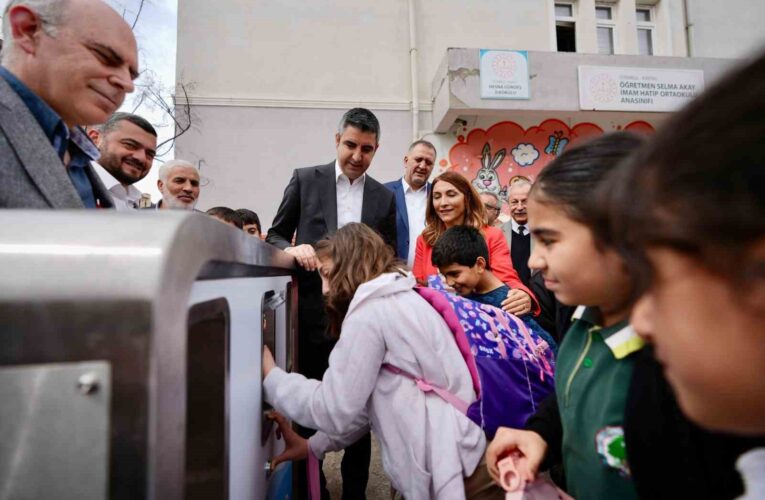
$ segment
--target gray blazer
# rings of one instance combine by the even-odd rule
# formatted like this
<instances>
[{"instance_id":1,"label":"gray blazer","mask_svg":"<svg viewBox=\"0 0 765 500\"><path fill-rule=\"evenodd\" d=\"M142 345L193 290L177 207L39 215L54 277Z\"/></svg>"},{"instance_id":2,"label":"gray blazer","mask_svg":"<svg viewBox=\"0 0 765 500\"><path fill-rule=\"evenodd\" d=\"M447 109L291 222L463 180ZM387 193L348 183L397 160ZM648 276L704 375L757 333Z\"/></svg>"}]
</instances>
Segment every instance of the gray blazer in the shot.
<instances>
[{"instance_id":1,"label":"gray blazer","mask_svg":"<svg viewBox=\"0 0 765 500\"><path fill-rule=\"evenodd\" d=\"M0 77L0 208L53 208L57 209L84 208L84 205L69 177L65 167L35 118L21 99L4 79ZM113 207L113 200L92 168L88 165L87 170L96 197L104 208Z\"/></svg>"}]
</instances>

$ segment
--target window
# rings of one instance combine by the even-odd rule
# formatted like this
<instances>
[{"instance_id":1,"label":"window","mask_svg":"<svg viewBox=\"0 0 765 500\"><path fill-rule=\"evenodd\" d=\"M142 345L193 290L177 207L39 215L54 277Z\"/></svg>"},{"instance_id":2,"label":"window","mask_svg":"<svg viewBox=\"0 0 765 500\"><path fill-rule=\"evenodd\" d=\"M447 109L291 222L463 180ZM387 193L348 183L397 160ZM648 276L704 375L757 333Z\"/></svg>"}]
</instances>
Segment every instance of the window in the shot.
<instances>
[{"instance_id":1,"label":"window","mask_svg":"<svg viewBox=\"0 0 765 500\"><path fill-rule=\"evenodd\" d=\"M556 18L569 18L573 19L573 4L559 4L555 3L555 12Z\"/></svg>"},{"instance_id":2,"label":"window","mask_svg":"<svg viewBox=\"0 0 765 500\"><path fill-rule=\"evenodd\" d=\"M598 53L610 55L614 53L614 38L615 24L613 18L613 10L611 6L596 6L595 11L597 23L597 33Z\"/></svg>"},{"instance_id":3,"label":"window","mask_svg":"<svg viewBox=\"0 0 765 500\"><path fill-rule=\"evenodd\" d=\"M651 9L649 8L640 8L640 7L636 9L636 15L638 23L648 23L652 22Z\"/></svg>"},{"instance_id":4,"label":"window","mask_svg":"<svg viewBox=\"0 0 765 500\"><path fill-rule=\"evenodd\" d=\"M576 25L574 7L573 3L555 3L556 32L557 48L557 52L576 52Z\"/></svg>"},{"instance_id":5,"label":"window","mask_svg":"<svg viewBox=\"0 0 765 500\"><path fill-rule=\"evenodd\" d=\"M654 55L654 40L653 40L655 25L653 8L637 6L636 11L637 31L638 39L638 53L641 55Z\"/></svg>"},{"instance_id":6,"label":"window","mask_svg":"<svg viewBox=\"0 0 765 500\"><path fill-rule=\"evenodd\" d=\"M596 7L596 18L599 20L612 20L612 11L611 7L605 6Z\"/></svg>"}]
</instances>

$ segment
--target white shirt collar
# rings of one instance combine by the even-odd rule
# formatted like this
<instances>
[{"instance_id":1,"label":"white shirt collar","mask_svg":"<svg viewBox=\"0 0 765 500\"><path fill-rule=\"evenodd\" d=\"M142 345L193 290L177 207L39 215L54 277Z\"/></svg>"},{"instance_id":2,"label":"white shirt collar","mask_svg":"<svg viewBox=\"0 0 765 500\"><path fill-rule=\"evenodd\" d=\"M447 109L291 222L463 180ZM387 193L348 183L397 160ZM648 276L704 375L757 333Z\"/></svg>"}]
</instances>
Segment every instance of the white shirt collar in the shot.
<instances>
[{"instance_id":1,"label":"white shirt collar","mask_svg":"<svg viewBox=\"0 0 765 500\"><path fill-rule=\"evenodd\" d=\"M125 209L134 209L136 204L142 196L142 192L132 185L124 186L102 166L98 163L92 160L91 164L94 170L97 174L107 190L111 193L115 206L118 210Z\"/></svg>"},{"instance_id":2,"label":"white shirt collar","mask_svg":"<svg viewBox=\"0 0 765 500\"><path fill-rule=\"evenodd\" d=\"M114 187L120 184L105 168L95 161L91 161L92 166L107 190L110 190Z\"/></svg>"},{"instance_id":3,"label":"white shirt collar","mask_svg":"<svg viewBox=\"0 0 765 500\"><path fill-rule=\"evenodd\" d=\"M513 232L519 233L519 229L521 225L518 223L511 216L511 219L510 219ZM529 224L524 224L527 233L529 232L528 225Z\"/></svg>"},{"instance_id":4,"label":"white shirt collar","mask_svg":"<svg viewBox=\"0 0 765 500\"><path fill-rule=\"evenodd\" d=\"M418 193L426 192L427 188L427 183L422 186L421 188L416 190L411 187L407 182L403 176L401 179L405 195L407 193Z\"/></svg>"},{"instance_id":5,"label":"white shirt collar","mask_svg":"<svg viewBox=\"0 0 765 500\"><path fill-rule=\"evenodd\" d=\"M357 181L360 185L364 185L366 176L366 173L362 174L362 176L352 183L351 183L349 178L343 173L339 166L339 163L336 159L335 163L335 167L336 183L340 181L341 179L346 180L352 185L356 185Z\"/></svg>"}]
</instances>

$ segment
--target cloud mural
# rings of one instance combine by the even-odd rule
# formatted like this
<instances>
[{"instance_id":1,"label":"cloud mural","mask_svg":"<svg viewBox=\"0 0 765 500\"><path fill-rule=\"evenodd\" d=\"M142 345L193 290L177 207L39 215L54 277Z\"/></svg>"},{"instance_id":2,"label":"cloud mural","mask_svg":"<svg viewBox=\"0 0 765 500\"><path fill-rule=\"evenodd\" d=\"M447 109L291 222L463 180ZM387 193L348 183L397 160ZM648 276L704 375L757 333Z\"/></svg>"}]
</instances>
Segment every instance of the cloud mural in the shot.
<instances>
[{"instance_id":1,"label":"cloud mural","mask_svg":"<svg viewBox=\"0 0 765 500\"><path fill-rule=\"evenodd\" d=\"M518 165L522 167L527 167L533 164L540 156L539 151L535 148L533 144L521 143L516 148L511 151L513 158Z\"/></svg>"}]
</instances>

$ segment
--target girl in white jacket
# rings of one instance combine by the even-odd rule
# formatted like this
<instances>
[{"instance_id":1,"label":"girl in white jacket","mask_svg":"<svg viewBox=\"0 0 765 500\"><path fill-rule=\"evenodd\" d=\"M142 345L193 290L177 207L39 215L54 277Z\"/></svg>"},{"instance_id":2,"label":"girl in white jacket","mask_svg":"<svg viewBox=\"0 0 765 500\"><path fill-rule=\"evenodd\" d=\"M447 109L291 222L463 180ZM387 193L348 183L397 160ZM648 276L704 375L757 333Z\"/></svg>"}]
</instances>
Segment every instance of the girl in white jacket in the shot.
<instances>
[{"instance_id":1,"label":"girl in white jacket","mask_svg":"<svg viewBox=\"0 0 765 500\"><path fill-rule=\"evenodd\" d=\"M408 500L430 499L503 498L503 493L489 480L481 463L486 444L483 430L434 393L423 393L410 378L382 369L383 364L388 363L447 390L465 401L475 401L469 372L447 325L438 313L412 289L416 284L412 274L403 272L392 251L375 232L363 224L353 223L340 228L334 236L317 244L316 250L330 322L330 334L340 337L329 358L329 366L321 381L308 379L299 374L287 373L275 366L271 353L264 349L264 378L265 398L279 412L300 424L318 430L307 442L293 433L281 422L290 447L284 456L304 459L310 452L321 460L327 451L343 449L372 428L380 442L383 466L394 488Z\"/></svg>"}]
</instances>

